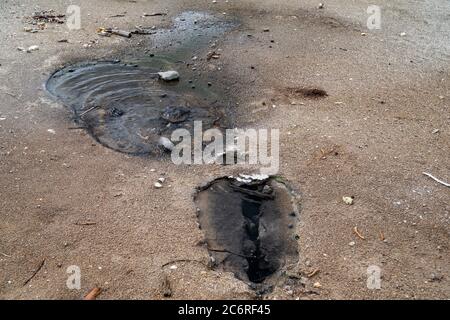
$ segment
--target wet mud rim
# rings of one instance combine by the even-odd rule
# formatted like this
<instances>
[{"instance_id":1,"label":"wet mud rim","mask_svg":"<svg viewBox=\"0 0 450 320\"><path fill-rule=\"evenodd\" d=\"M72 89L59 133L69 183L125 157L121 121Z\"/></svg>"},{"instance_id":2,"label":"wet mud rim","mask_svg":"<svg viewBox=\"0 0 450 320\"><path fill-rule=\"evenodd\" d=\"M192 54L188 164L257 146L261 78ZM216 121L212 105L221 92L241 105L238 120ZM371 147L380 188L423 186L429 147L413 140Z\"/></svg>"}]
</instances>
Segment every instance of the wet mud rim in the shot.
<instances>
[{"instance_id":1,"label":"wet mud rim","mask_svg":"<svg viewBox=\"0 0 450 320\"><path fill-rule=\"evenodd\" d=\"M298 260L297 242L298 238L295 232L299 214L298 203L299 197L287 184L281 177L255 176L240 175L239 177L224 177L213 180L198 188L194 198L197 209L197 216L200 228L204 231L205 242L215 268L234 273L235 277L249 284L251 288L260 293L270 292L279 282L286 266L296 264Z\"/></svg>"}]
</instances>

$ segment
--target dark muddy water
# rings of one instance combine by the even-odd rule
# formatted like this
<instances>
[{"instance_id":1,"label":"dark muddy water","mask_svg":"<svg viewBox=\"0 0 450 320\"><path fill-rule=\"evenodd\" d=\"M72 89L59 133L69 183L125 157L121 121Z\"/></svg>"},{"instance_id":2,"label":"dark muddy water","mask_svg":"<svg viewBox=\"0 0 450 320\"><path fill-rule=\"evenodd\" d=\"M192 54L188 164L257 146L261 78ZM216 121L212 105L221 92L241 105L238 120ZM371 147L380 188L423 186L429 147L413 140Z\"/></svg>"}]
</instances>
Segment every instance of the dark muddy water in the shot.
<instances>
[{"instance_id":1,"label":"dark muddy water","mask_svg":"<svg viewBox=\"0 0 450 320\"><path fill-rule=\"evenodd\" d=\"M161 150L158 143L160 135L170 138L171 132L178 128L192 129L194 120L202 121L204 130L213 127L225 128L230 124L230 119L227 108L228 102L223 96L219 87L211 88L204 79L190 68L186 68L187 61L192 64L192 53L208 45L233 27L233 23L221 20L209 14L196 12L185 12L174 19L172 28L152 31L151 37L154 43L158 44L155 53L127 63L118 61L91 61L69 66L55 72L46 83L47 91L73 110L76 119L97 141L110 148L121 152L133 154L159 154ZM179 81L166 82L158 79L157 71L176 70L182 74Z\"/></svg>"},{"instance_id":2,"label":"dark muddy water","mask_svg":"<svg viewBox=\"0 0 450 320\"><path fill-rule=\"evenodd\" d=\"M208 249L218 265L227 271L233 272L238 279L257 284L270 284L279 270L286 264L294 263L298 260L297 245L294 232L298 214L293 203L293 198L286 186L270 178L262 180L243 181L235 178L223 178L214 181L205 187L201 188L195 198L200 225L205 234Z\"/></svg>"}]
</instances>

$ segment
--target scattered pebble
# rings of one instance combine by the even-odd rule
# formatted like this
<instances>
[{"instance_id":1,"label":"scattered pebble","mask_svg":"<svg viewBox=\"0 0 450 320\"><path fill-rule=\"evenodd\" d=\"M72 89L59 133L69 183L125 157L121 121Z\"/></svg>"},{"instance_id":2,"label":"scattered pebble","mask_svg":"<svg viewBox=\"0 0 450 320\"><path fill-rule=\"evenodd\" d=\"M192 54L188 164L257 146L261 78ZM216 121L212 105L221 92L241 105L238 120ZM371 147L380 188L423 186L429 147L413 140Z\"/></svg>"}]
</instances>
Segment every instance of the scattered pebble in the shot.
<instances>
[{"instance_id":1,"label":"scattered pebble","mask_svg":"<svg viewBox=\"0 0 450 320\"><path fill-rule=\"evenodd\" d=\"M158 71L159 78L165 81L169 81L178 80L180 76L178 72L177 71L169 70L171 71L159 72Z\"/></svg>"},{"instance_id":2,"label":"scattered pebble","mask_svg":"<svg viewBox=\"0 0 450 320\"><path fill-rule=\"evenodd\" d=\"M349 244L349 246L353 247L353 245L354 247L356 243L353 241L352 240Z\"/></svg>"},{"instance_id":3,"label":"scattered pebble","mask_svg":"<svg viewBox=\"0 0 450 320\"><path fill-rule=\"evenodd\" d=\"M323 9L324 8L324 4L323 3L319 3L318 8L319 9Z\"/></svg>"},{"instance_id":4,"label":"scattered pebble","mask_svg":"<svg viewBox=\"0 0 450 320\"><path fill-rule=\"evenodd\" d=\"M155 188L159 189L163 187L163 186L160 182L156 182L154 185Z\"/></svg>"},{"instance_id":5,"label":"scattered pebble","mask_svg":"<svg viewBox=\"0 0 450 320\"><path fill-rule=\"evenodd\" d=\"M319 282L315 282L313 285L314 288L321 288L322 286Z\"/></svg>"},{"instance_id":6,"label":"scattered pebble","mask_svg":"<svg viewBox=\"0 0 450 320\"><path fill-rule=\"evenodd\" d=\"M56 134L56 131L53 129L49 129L46 131L52 134Z\"/></svg>"},{"instance_id":7,"label":"scattered pebble","mask_svg":"<svg viewBox=\"0 0 450 320\"><path fill-rule=\"evenodd\" d=\"M27 47L29 48L25 51L29 53L31 52L40 50L39 49L39 46L35 45L33 45L29 47Z\"/></svg>"},{"instance_id":8,"label":"scattered pebble","mask_svg":"<svg viewBox=\"0 0 450 320\"><path fill-rule=\"evenodd\" d=\"M342 199L344 203L348 205L352 205L354 202L354 201L353 197L344 196Z\"/></svg>"}]
</instances>

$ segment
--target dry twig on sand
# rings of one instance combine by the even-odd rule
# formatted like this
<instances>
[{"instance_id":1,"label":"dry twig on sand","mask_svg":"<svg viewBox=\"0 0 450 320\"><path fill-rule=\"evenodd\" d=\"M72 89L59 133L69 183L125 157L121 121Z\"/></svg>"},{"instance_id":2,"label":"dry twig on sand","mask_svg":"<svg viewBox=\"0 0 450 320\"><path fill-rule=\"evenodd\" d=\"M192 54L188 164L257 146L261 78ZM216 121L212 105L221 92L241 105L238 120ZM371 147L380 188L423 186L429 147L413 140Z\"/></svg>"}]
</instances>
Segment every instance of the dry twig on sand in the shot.
<instances>
[{"instance_id":1,"label":"dry twig on sand","mask_svg":"<svg viewBox=\"0 0 450 320\"><path fill-rule=\"evenodd\" d=\"M307 275L309 279L310 278L311 278L320 272L320 269L316 269L314 270Z\"/></svg>"},{"instance_id":2,"label":"dry twig on sand","mask_svg":"<svg viewBox=\"0 0 450 320\"><path fill-rule=\"evenodd\" d=\"M82 226L88 226L95 225L98 223L94 222L78 222L74 223L75 225Z\"/></svg>"},{"instance_id":3,"label":"dry twig on sand","mask_svg":"<svg viewBox=\"0 0 450 320\"><path fill-rule=\"evenodd\" d=\"M38 267L34 272L23 284L23 286L24 286L30 282L37 274L42 268L43 267L45 263L45 259L43 259L41 263L40 263Z\"/></svg>"},{"instance_id":4,"label":"dry twig on sand","mask_svg":"<svg viewBox=\"0 0 450 320\"><path fill-rule=\"evenodd\" d=\"M189 259L177 259L168 262L162 265L161 268L163 268L171 264L173 264L179 262L195 262L200 264L208 268L210 267L205 263L201 261L197 260Z\"/></svg>"},{"instance_id":5,"label":"dry twig on sand","mask_svg":"<svg viewBox=\"0 0 450 320\"><path fill-rule=\"evenodd\" d=\"M360 239L365 240L365 238L359 231L356 225L353 230L354 232Z\"/></svg>"},{"instance_id":6,"label":"dry twig on sand","mask_svg":"<svg viewBox=\"0 0 450 320\"><path fill-rule=\"evenodd\" d=\"M102 289L98 287L95 287L85 296L83 300L95 300L97 297L102 291Z\"/></svg>"},{"instance_id":7,"label":"dry twig on sand","mask_svg":"<svg viewBox=\"0 0 450 320\"><path fill-rule=\"evenodd\" d=\"M429 173L425 172L423 172L423 174L429 177L439 183L447 187L450 187L450 183L445 182L435 177Z\"/></svg>"}]
</instances>

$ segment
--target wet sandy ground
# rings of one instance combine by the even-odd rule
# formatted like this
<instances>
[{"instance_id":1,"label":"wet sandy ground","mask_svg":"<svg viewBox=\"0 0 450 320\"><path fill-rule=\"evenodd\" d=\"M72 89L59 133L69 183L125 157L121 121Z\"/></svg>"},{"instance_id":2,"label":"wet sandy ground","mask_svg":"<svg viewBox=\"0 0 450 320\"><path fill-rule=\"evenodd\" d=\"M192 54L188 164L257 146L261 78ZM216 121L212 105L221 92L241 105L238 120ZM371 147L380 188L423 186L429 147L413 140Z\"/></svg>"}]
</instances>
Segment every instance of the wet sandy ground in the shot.
<instances>
[{"instance_id":1,"label":"wet sandy ground","mask_svg":"<svg viewBox=\"0 0 450 320\"><path fill-rule=\"evenodd\" d=\"M282 280L266 298L293 299L393 299L450 298L449 265L449 189L422 175L424 170L445 180L450 181L449 85L450 5L445 1L410 1L406 3L378 2L382 9L382 30L370 31L365 26L369 1L329 1L319 11L316 1L184 1L80 1L82 12L82 30L69 32L64 25L49 25L47 30L33 34L24 32L22 18L38 10L51 9L64 12L68 4L44 1L1 1L0 27L0 174L0 296L5 299L20 298L79 299L96 285L104 289L99 299L162 299L161 281L168 278L174 299L255 298L254 292L231 274L207 268L208 252L202 244L204 234L197 226L193 194L196 186L220 176L239 173L241 169L231 166L175 166L168 161L124 155L100 146L82 130L73 129L70 110L52 100L42 86L53 71L72 62L103 58L121 58L132 59L165 48L150 36L100 38L95 33L96 27L112 25L131 30L135 25L168 26L173 17L186 10L207 10L240 22L239 27L216 41L220 59L207 62L205 58L210 48L192 47L192 56L202 57L197 63L197 70L214 85L228 89L225 93L238 103L234 113L242 128L279 128L281 137L280 172L301 194L301 212L297 228L299 265L286 266L286 273L299 279ZM289 95L286 87L319 87L327 91L329 97L313 100ZM366 288L367 267L377 265L382 270L381 291ZM66 268L72 264L81 267L81 290L68 290ZM168 10L169 16L141 18L141 14ZM39 45L40 50L30 53L19 52L16 48ZM154 189L153 184L160 177L166 177L163 189ZM350 207L342 202L342 196L355 196L354 204ZM23 284L43 262L43 266L30 282ZM356 225L364 241L352 231ZM125 17L107 18L125 12ZM57 43L61 39L68 39L69 43Z\"/></svg>"}]
</instances>

